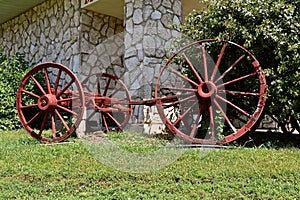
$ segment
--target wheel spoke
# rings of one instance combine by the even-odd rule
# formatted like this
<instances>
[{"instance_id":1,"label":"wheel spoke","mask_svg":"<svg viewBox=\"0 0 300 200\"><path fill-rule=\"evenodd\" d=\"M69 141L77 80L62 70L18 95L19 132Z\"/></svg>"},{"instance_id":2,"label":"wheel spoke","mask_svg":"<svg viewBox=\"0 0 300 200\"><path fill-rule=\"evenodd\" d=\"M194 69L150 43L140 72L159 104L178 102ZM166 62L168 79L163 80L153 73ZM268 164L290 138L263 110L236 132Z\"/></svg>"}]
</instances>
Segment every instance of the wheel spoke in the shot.
<instances>
[{"instance_id":1,"label":"wheel spoke","mask_svg":"<svg viewBox=\"0 0 300 200\"><path fill-rule=\"evenodd\" d=\"M44 117L40 128L39 133L38 135L41 136L43 131L45 128L49 115L49 111L47 110Z\"/></svg>"},{"instance_id":2,"label":"wheel spoke","mask_svg":"<svg viewBox=\"0 0 300 200\"><path fill-rule=\"evenodd\" d=\"M54 91L56 96L57 95L58 85L59 87L59 82L61 75L62 71L60 68L55 82Z\"/></svg>"},{"instance_id":3,"label":"wheel spoke","mask_svg":"<svg viewBox=\"0 0 300 200\"><path fill-rule=\"evenodd\" d=\"M221 63L221 61L223 57L225 50L227 46L228 45L224 44L218 57L218 59L215 66L211 77L211 81L213 82L218 71L219 67Z\"/></svg>"},{"instance_id":4,"label":"wheel spoke","mask_svg":"<svg viewBox=\"0 0 300 200\"><path fill-rule=\"evenodd\" d=\"M31 78L35 83L41 92L45 95L46 95L46 93L42 86L41 85L33 76L33 75L30 76Z\"/></svg>"},{"instance_id":5,"label":"wheel spoke","mask_svg":"<svg viewBox=\"0 0 300 200\"><path fill-rule=\"evenodd\" d=\"M100 96L101 94L101 87L99 77L97 77L97 91Z\"/></svg>"},{"instance_id":6,"label":"wheel spoke","mask_svg":"<svg viewBox=\"0 0 300 200\"><path fill-rule=\"evenodd\" d=\"M107 115L108 116L114 121L121 131L122 131L121 126L121 125L110 113L106 113Z\"/></svg>"},{"instance_id":7,"label":"wheel spoke","mask_svg":"<svg viewBox=\"0 0 300 200\"><path fill-rule=\"evenodd\" d=\"M26 125L30 125L31 124L38 118L42 115L43 111L40 111L36 113L26 124Z\"/></svg>"},{"instance_id":8,"label":"wheel spoke","mask_svg":"<svg viewBox=\"0 0 300 200\"><path fill-rule=\"evenodd\" d=\"M86 120L88 121L92 119L91 118L98 112L94 110L93 111Z\"/></svg>"},{"instance_id":9,"label":"wheel spoke","mask_svg":"<svg viewBox=\"0 0 300 200\"><path fill-rule=\"evenodd\" d=\"M225 93L233 96L260 96L260 93L254 93L248 92L236 91L222 90L218 91L221 93Z\"/></svg>"},{"instance_id":10,"label":"wheel spoke","mask_svg":"<svg viewBox=\"0 0 300 200\"><path fill-rule=\"evenodd\" d=\"M24 93L36 98L40 98L40 96L38 95L23 89L22 88L22 92L24 92Z\"/></svg>"},{"instance_id":11,"label":"wheel spoke","mask_svg":"<svg viewBox=\"0 0 300 200\"><path fill-rule=\"evenodd\" d=\"M58 105L57 104L57 108L58 108L67 112L71 114L76 116L77 118L78 114L77 113L65 107Z\"/></svg>"},{"instance_id":12,"label":"wheel spoke","mask_svg":"<svg viewBox=\"0 0 300 200\"><path fill-rule=\"evenodd\" d=\"M190 100L196 96L193 95L188 97L187 97L183 99L175 101L164 103L162 101L162 104L164 107L165 108L172 106L173 106L182 102L184 102Z\"/></svg>"},{"instance_id":13,"label":"wheel spoke","mask_svg":"<svg viewBox=\"0 0 300 200\"><path fill-rule=\"evenodd\" d=\"M219 104L215 98L213 100L218 109L219 109L224 117L224 118L229 125L235 134L237 131L237 130L233 125L222 108Z\"/></svg>"},{"instance_id":14,"label":"wheel spoke","mask_svg":"<svg viewBox=\"0 0 300 200\"><path fill-rule=\"evenodd\" d=\"M206 83L208 80L208 68L207 63L206 50L204 45L202 45L202 52L203 64L204 72L204 76Z\"/></svg>"},{"instance_id":15,"label":"wheel spoke","mask_svg":"<svg viewBox=\"0 0 300 200\"><path fill-rule=\"evenodd\" d=\"M198 128L200 118L202 115L205 109L205 107L203 104L200 109L199 114L197 117L192 129L190 136L190 137L194 138L196 134L197 126Z\"/></svg>"},{"instance_id":16,"label":"wheel spoke","mask_svg":"<svg viewBox=\"0 0 300 200\"><path fill-rule=\"evenodd\" d=\"M119 104L115 105L112 106L112 107L117 109L121 112L123 113L127 113L130 112L130 108L129 108L125 106L123 106Z\"/></svg>"},{"instance_id":17,"label":"wheel spoke","mask_svg":"<svg viewBox=\"0 0 300 200\"><path fill-rule=\"evenodd\" d=\"M50 79L49 81L49 76L48 72L46 68L44 68L45 79L48 91L49 94L52 94L51 90Z\"/></svg>"},{"instance_id":18,"label":"wheel spoke","mask_svg":"<svg viewBox=\"0 0 300 200\"><path fill-rule=\"evenodd\" d=\"M72 85L75 81L75 79L72 79L63 89L59 91L59 93L55 96L58 98Z\"/></svg>"},{"instance_id":19,"label":"wheel spoke","mask_svg":"<svg viewBox=\"0 0 300 200\"><path fill-rule=\"evenodd\" d=\"M104 91L103 96L106 96L111 82L111 79L109 78L105 87Z\"/></svg>"},{"instance_id":20,"label":"wheel spoke","mask_svg":"<svg viewBox=\"0 0 300 200\"><path fill-rule=\"evenodd\" d=\"M185 88L178 88L165 86L160 89L163 89L171 90L180 91L186 91L193 92L197 92L197 89Z\"/></svg>"},{"instance_id":21,"label":"wheel spoke","mask_svg":"<svg viewBox=\"0 0 300 200\"><path fill-rule=\"evenodd\" d=\"M198 125L201 115L198 115L194 124L191 132L190 137L194 138L196 134L196 132Z\"/></svg>"},{"instance_id":22,"label":"wheel spoke","mask_svg":"<svg viewBox=\"0 0 300 200\"><path fill-rule=\"evenodd\" d=\"M24 106L22 104L21 109L26 109L36 107L38 107L38 104L33 104Z\"/></svg>"},{"instance_id":23,"label":"wheel spoke","mask_svg":"<svg viewBox=\"0 0 300 200\"><path fill-rule=\"evenodd\" d=\"M121 86L115 90L110 96L109 94L109 98L113 97L117 92L122 91L120 90L124 87Z\"/></svg>"},{"instance_id":24,"label":"wheel spoke","mask_svg":"<svg viewBox=\"0 0 300 200\"><path fill-rule=\"evenodd\" d=\"M215 137L215 127L214 118L213 109L212 105L210 105L209 110L210 119L210 123L211 137L213 140Z\"/></svg>"},{"instance_id":25,"label":"wheel spoke","mask_svg":"<svg viewBox=\"0 0 300 200\"><path fill-rule=\"evenodd\" d=\"M57 100L58 103L69 101L74 101L80 99L80 97L74 97L70 98L65 98Z\"/></svg>"},{"instance_id":26,"label":"wheel spoke","mask_svg":"<svg viewBox=\"0 0 300 200\"><path fill-rule=\"evenodd\" d=\"M180 122L181 122L183 118L187 115L192 108L193 107L194 107L197 102L196 102L193 104L180 116L179 117L174 123L174 127L175 126Z\"/></svg>"},{"instance_id":27,"label":"wheel spoke","mask_svg":"<svg viewBox=\"0 0 300 200\"><path fill-rule=\"evenodd\" d=\"M196 76L200 83L203 83L203 81L199 74L189 59L186 55L187 54L183 53L184 58L188 64L189 68L190 67L194 74Z\"/></svg>"},{"instance_id":28,"label":"wheel spoke","mask_svg":"<svg viewBox=\"0 0 300 200\"><path fill-rule=\"evenodd\" d=\"M235 61L233 65L231 65L218 79L214 82L217 83L220 81L233 69L245 58L245 55L242 55L240 58Z\"/></svg>"},{"instance_id":29,"label":"wheel spoke","mask_svg":"<svg viewBox=\"0 0 300 200\"><path fill-rule=\"evenodd\" d=\"M242 77L232 80L217 86L217 88L223 87L231 84L236 83L243 80L256 76L257 74L255 71L254 73L246 75Z\"/></svg>"},{"instance_id":30,"label":"wheel spoke","mask_svg":"<svg viewBox=\"0 0 300 200\"><path fill-rule=\"evenodd\" d=\"M55 112L56 114L59 118L63 125L67 130L68 132L70 129L70 128L65 121L57 109L55 109Z\"/></svg>"},{"instance_id":31,"label":"wheel spoke","mask_svg":"<svg viewBox=\"0 0 300 200\"><path fill-rule=\"evenodd\" d=\"M248 113L236 105L229 101L218 95L216 95L216 99L217 98L224 102L228 104L232 107L237 110L241 113L250 118L254 117Z\"/></svg>"},{"instance_id":32,"label":"wheel spoke","mask_svg":"<svg viewBox=\"0 0 300 200\"><path fill-rule=\"evenodd\" d=\"M105 126L107 132L109 132L108 124L107 123L106 119L104 115L105 114L101 112L102 119Z\"/></svg>"},{"instance_id":33,"label":"wheel spoke","mask_svg":"<svg viewBox=\"0 0 300 200\"><path fill-rule=\"evenodd\" d=\"M52 126L51 124L52 130L52 134L53 138L56 138L57 137L56 133L56 129L55 116L54 111L52 111L51 114L51 120Z\"/></svg>"},{"instance_id":34,"label":"wheel spoke","mask_svg":"<svg viewBox=\"0 0 300 200\"><path fill-rule=\"evenodd\" d=\"M198 87L199 84L196 83L187 77L181 74L180 72L173 69L170 70L176 75L182 78L183 79L196 87Z\"/></svg>"}]
</instances>

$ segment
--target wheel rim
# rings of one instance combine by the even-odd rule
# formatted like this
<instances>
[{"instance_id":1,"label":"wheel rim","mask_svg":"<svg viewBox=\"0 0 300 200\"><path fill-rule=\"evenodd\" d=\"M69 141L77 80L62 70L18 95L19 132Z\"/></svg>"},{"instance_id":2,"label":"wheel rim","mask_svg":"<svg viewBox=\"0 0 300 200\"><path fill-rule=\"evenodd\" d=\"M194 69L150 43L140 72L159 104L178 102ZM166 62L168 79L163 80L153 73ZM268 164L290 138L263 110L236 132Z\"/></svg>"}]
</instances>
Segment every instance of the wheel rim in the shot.
<instances>
[{"instance_id":1,"label":"wheel rim","mask_svg":"<svg viewBox=\"0 0 300 200\"><path fill-rule=\"evenodd\" d=\"M157 104L158 111L161 118L169 131L191 143L206 144L224 144L235 140L243 135L250 130L258 122L266 101L266 81L259 63L255 57L247 50L241 46L229 41L218 41L210 39L195 42L185 46L174 53L168 60L163 67L158 77L155 90L155 98L158 99ZM173 109L172 113L168 112Z\"/></svg>"},{"instance_id":2,"label":"wheel rim","mask_svg":"<svg viewBox=\"0 0 300 200\"><path fill-rule=\"evenodd\" d=\"M104 130L105 132L116 131L122 131L130 119L132 111L132 106L130 105L131 99L130 93L124 83L118 78L110 74L104 73L97 73L89 76L82 82L83 88L86 93L87 111L86 123L87 127L91 131Z\"/></svg>"},{"instance_id":3,"label":"wheel rim","mask_svg":"<svg viewBox=\"0 0 300 200\"><path fill-rule=\"evenodd\" d=\"M80 83L72 71L62 65L54 63L43 63L30 70L23 79L17 91L17 109L21 123L28 133L33 137L44 142L59 142L64 140L74 133L76 129L79 125L82 119L84 108L84 94Z\"/></svg>"}]
</instances>

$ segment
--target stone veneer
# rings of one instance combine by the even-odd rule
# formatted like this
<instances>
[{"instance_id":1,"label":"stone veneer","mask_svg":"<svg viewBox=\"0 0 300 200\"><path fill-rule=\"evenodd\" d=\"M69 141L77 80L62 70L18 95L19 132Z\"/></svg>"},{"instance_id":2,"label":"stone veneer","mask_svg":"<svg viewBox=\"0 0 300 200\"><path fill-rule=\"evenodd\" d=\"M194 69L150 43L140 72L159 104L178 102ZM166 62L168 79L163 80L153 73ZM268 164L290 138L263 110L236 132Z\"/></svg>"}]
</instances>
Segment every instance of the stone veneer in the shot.
<instances>
[{"instance_id":1,"label":"stone veneer","mask_svg":"<svg viewBox=\"0 0 300 200\"><path fill-rule=\"evenodd\" d=\"M11 55L17 52L24 53L26 60L33 64L44 62L56 62L61 63L71 68L74 72L78 72L81 64L80 51L80 20L81 14L79 10L80 6L79 0L68 1L60 0L50 0L41 4L13 19L1 25L0 26L0 42L7 55Z\"/></svg>"},{"instance_id":2,"label":"stone veneer","mask_svg":"<svg viewBox=\"0 0 300 200\"><path fill-rule=\"evenodd\" d=\"M96 62L98 60L94 57L87 58L103 40L119 32L123 32L123 22L113 17L103 15L90 11L80 9L80 0L49 0L37 6L15 18L0 25L0 43L6 55L12 55L17 52L24 54L26 60L33 64L44 62L55 62L60 63L68 67L75 73L79 73L82 66L93 68L95 63L101 68L99 62L92 63L89 59L93 58ZM85 67L85 72L88 70Z\"/></svg>"},{"instance_id":3,"label":"stone veneer","mask_svg":"<svg viewBox=\"0 0 300 200\"><path fill-rule=\"evenodd\" d=\"M181 21L182 9L180 0L125 0L125 61L126 73L124 77L125 82L134 96L143 99L148 99L152 97L151 92L156 79L166 55L166 49L168 49L171 40L178 36L178 32L173 30L171 26L174 23L179 24Z\"/></svg>"},{"instance_id":4,"label":"stone veneer","mask_svg":"<svg viewBox=\"0 0 300 200\"><path fill-rule=\"evenodd\" d=\"M123 20L118 19L114 17L104 15L90 11L82 10L81 37L81 50L82 58L81 75L86 76L90 75L94 73L104 72L113 74L119 77L124 73L123 61L124 49L123 24Z\"/></svg>"},{"instance_id":5,"label":"stone veneer","mask_svg":"<svg viewBox=\"0 0 300 200\"><path fill-rule=\"evenodd\" d=\"M125 48L124 63L126 70L123 79L125 83L128 87L134 101L141 101L153 98L153 94L154 88L157 78L167 54L167 50L170 46L171 41L180 34L172 28L172 24L177 24L181 23L182 17L182 13L181 0L125 0L125 14L124 18L125 28ZM151 107L139 106L134 106L133 115L133 123L145 123L144 128L145 132L153 133L161 131L164 128L162 123L158 116L155 106Z\"/></svg>"}]
</instances>

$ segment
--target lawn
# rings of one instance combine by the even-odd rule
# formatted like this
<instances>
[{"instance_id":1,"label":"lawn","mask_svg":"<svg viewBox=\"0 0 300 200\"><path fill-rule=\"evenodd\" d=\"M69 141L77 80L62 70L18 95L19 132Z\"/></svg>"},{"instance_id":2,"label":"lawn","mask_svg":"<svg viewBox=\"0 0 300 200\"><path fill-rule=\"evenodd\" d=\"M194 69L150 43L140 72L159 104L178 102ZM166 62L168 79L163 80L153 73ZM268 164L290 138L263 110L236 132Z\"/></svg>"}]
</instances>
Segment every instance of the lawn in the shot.
<instances>
[{"instance_id":1,"label":"lawn","mask_svg":"<svg viewBox=\"0 0 300 200\"><path fill-rule=\"evenodd\" d=\"M300 199L300 150L295 148L281 149L269 149L263 148L247 149L239 148L215 150L210 151L203 156L203 150L188 150L174 162L159 170L146 173L133 173L116 170L101 163L93 156L81 140L72 138L69 143L60 145L44 145L36 141L23 131L6 132L2 130L0 140L0 199ZM127 147L128 151L133 150Z\"/></svg>"}]
</instances>

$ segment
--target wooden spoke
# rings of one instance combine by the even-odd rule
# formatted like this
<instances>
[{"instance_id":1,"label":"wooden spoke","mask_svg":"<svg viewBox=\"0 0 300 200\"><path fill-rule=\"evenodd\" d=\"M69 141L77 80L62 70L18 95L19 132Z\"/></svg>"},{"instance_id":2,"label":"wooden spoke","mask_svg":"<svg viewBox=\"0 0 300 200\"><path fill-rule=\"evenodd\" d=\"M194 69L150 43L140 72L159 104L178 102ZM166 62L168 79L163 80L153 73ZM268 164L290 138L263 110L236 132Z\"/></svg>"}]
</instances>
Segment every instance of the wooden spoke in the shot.
<instances>
[{"instance_id":1,"label":"wooden spoke","mask_svg":"<svg viewBox=\"0 0 300 200\"><path fill-rule=\"evenodd\" d=\"M237 131L237 130L233 125L226 114L222 108L216 100L217 99L212 100L214 101L214 103L220 111L222 114L224 118L229 125L235 134Z\"/></svg>"},{"instance_id":2,"label":"wooden spoke","mask_svg":"<svg viewBox=\"0 0 300 200\"><path fill-rule=\"evenodd\" d=\"M260 96L260 94L258 93L249 92L235 91L223 90L219 90L219 93L223 93L234 96Z\"/></svg>"},{"instance_id":3,"label":"wooden spoke","mask_svg":"<svg viewBox=\"0 0 300 200\"><path fill-rule=\"evenodd\" d=\"M42 115L43 111L40 111L36 113L26 124L26 125L30 125Z\"/></svg>"},{"instance_id":4,"label":"wooden spoke","mask_svg":"<svg viewBox=\"0 0 300 200\"><path fill-rule=\"evenodd\" d=\"M111 79L108 79L107 83L104 90L103 96L106 96L111 82Z\"/></svg>"},{"instance_id":5,"label":"wooden spoke","mask_svg":"<svg viewBox=\"0 0 300 200\"><path fill-rule=\"evenodd\" d=\"M180 77L184 80L190 83L190 84L196 86L197 88L199 84L196 83L190 79L180 73L180 72L173 69L171 69L172 73L173 73Z\"/></svg>"},{"instance_id":6,"label":"wooden spoke","mask_svg":"<svg viewBox=\"0 0 300 200\"><path fill-rule=\"evenodd\" d=\"M191 92L197 92L197 89L185 88L180 88L172 87L164 86L160 89L174 90L176 91Z\"/></svg>"},{"instance_id":7,"label":"wooden spoke","mask_svg":"<svg viewBox=\"0 0 300 200\"><path fill-rule=\"evenodd\" d=\"M45 113L45 115L43 119L42 123L40 127L38 135L41 136L45 128L49 115L49 111L47 110Z\"/></svg>"},{"instance_id":8,"label":"wooden spoke","mask_svg":"<svg viewBox=\"0 0 300 200\"><path fill-rule=\"evenodd\" d=\"M107 132L109 132L109 128L105 117L105 113L101 112L102 119Z\"/></svg>"},{"instance_id":9,"label":"wooden spoke","mask_svg":"<svg viewBox=\"0 0 300 200\"><path fill-rule=\"evenodd\" d=\"M36 107L38 107L38 104L30 104L32 105L27 105L23 106L22 104L21 109L26 109Z\"/></svg>"},{"instance_id":10,"label":"wooden spoke","mask_svg":"<svg viewBox=\"0 0 300 200\"><path fill-rule=\"evenodd\" d=\"M205 82L209 81L208 80L208 68L207 63L206 50L204 45L202 45L202 54L203 64L204 72Z\"/></svg>"},{"instance_id":11,"label":"wooden spoke","mask_svg":"<svg viewBox=\"0 0 300 200\"><path fill-rule=\"evenodd\" d=\"M51 86L49 78L49 76L48 72L46 68L44 68L45 79L48 91L48 95L49 94L53 93L51 91Z\"/></svg>"},{"instance_id":12,"label":"wooden spoke","mask_svg":"<svg viewBox=\"0 0 300 200\"><path fill-rule=\"evenodd\" d=\"M121 124L108 112L106 113L108 117L109 115L110 119L111 119L115 122L113 123L117 123L115 124L120 128L121 128Z\"/></svg>"},{"instance_id":13,"label":"wooden spoke","mask_svg":"<svg viewBox=\"0 0 300 200\"><path fill-rule=\"evenodd\" d=\"M229 101L218 95L215 97L226 103L232 107L237 110L241 113L250 118L254 117L248 113L236 105Z\"/></svg>"},{"instance_id":14,"label":"wooden spoke","mask_svg":"<svg viewBox=\"0 0 300 200\"><path fill-rule=\"evenodd\" d=\"M232 80L217 86L217 88L220 88L228 85L233 84L246 79L256 76L258 74L255 72L250 74L249 74L239 78Z\"/></svg>"},{"instance_id":15,"label":"wooden spoke","mask_svg":"<svg viewBox=\"0 0 300 200\"><path fill-rule=\"evenodd\" d=\"M65 107L58 105L57 104L57 108L58 108L67 112L75 116L78 116L78 114L71 110Z\"/></svg>"},{"instance_id":16,"label":"wooden spoke","mask_svg":"<svg viewBox=\"0 0 300 200\"><path fill-rule=\"evenodd\" d=\"M214 117L214 113L212 105L210 105L209 108L210 123L211 138L214 139L215 137L215 126Z\"/></svg>"},{"instance_id":17,"label":"wooden spoke","mask_svg":"<svg viewBox=\"0 0 300 200\"><path fill-rule=\"evenodd\" d=\"M218 71L219 67L221 63L221 61L223 57L225 50L227 46L227 44L224 44L218 57L218 59L216 63L211 77L211 81L213 82Z\"/></svg>"},{"instance_id":18,"label":"wooden spoke","mask_svg":"<svg viewBox=\"0 0 300 200\"><path fill-rule=\"evenodd\" d=\"M56 132L56 128L55 115L53 110L51 113L51 120L52 134L53 138L56 138L57 136Z\"/></svg>"},{"instance_id":19,"label":"wooden spoke","mask_svg":"<svg viewBox=\"0 0 300 200\"><path fill-rule=\"evenodd\" d=\"M59 118L63 125L67 130L68 132L70 129L70 128L67 124L66 122L61 115L57 109L55 109L55 113Z\"/></svg>"},{"instance_id":20,"label":"wooden spoke","mask_svg":"<svg viewBox=\"0 0 300 200\"><path fill-rule=\"evenodd\" d=\"M188 64L188 65L192 71L195 76L196 76L200 83L203 83L203 81L199 74L189 59L186 55L187 54L183 53L184 58Z\"/></svg>"},{"instance_id":21,"label":"wooden spoke","mask_svg":"<svg viewBox=\"0 0 300 200\"><path fill-rule=\"evenodd\" d=\"M41 92L45 95L46 95L46 93L42 86L41 85L33 76L33 75L30 76L31 78L35 83Z\"/></svg>"},{"instance_id":22,"label":"wooden spoke","mask_svg":"<svg viewBox=\"0 0 300 200\"><path fill-rule=\"evenodd\" d=\"M36 98L40 98L40 96L36 94L35 94L32 92L28 91L24 89L22 89L22 93L23 91L24 93Z\"/></svg>"},{"instance_id":23,"label":"wooden spoke","mask_svg":"<svg viewBox=\"0 0 300 200\"><path fill-rule=\"evenodd\" d=\"M57 95L58 85L59 87L59 82L62 72L62 71L63 70L59 69L57 77L55 82L54 89L55 95Z\"/></svg>"},{"instance_id":24,"label":"wooden spoke","mask_svg":"<svg viewBox=\"0 0 300 200\"><path fill-rule=\"evenodd\" d=\"M75 81L75 79L72 79L63 89L59 91L59 93L55 96L58 98L72 85Z\"/></svg>"},{"instance_id":25,"label":"wooden spoke","mask_svg":"<svg viewBox=\"0 0 300 200\"><path fill-rule=\"evenodd\" d=\"M179 122L183 121L182 120L190 111L196 104L198 102L196 102L193 104L188 108L186 110L181 116L179 116L177 120L173 123L175 127Z\"/></svg>"},{"instance_id":26,"label":"wooden spoke","mask_svg":"<svg viewBox=\"0 0 300 200\"><path fill-rule=\"evenodd\" d=\"M214 82L217 83L222 80L223 80L223 78L237 66L245 57L245 55L242 55L239 59L235 61L233 65L231 65L218 79Z\"/></svg>"},{"instance_id":27,"label":"wooden spoke","mask_svg":"<svg viewBox=\"0 0 300 200\"><path fill-rule=\"evenodd\" d=\"M191 132L190 137L194 138L196 134L196 131L198 127L200 118L203 114L205 110L205 108L203 104L200 108L199 113L199 115L198 115L196 120L194 124Z\"/></svg>"}]
</instances>

